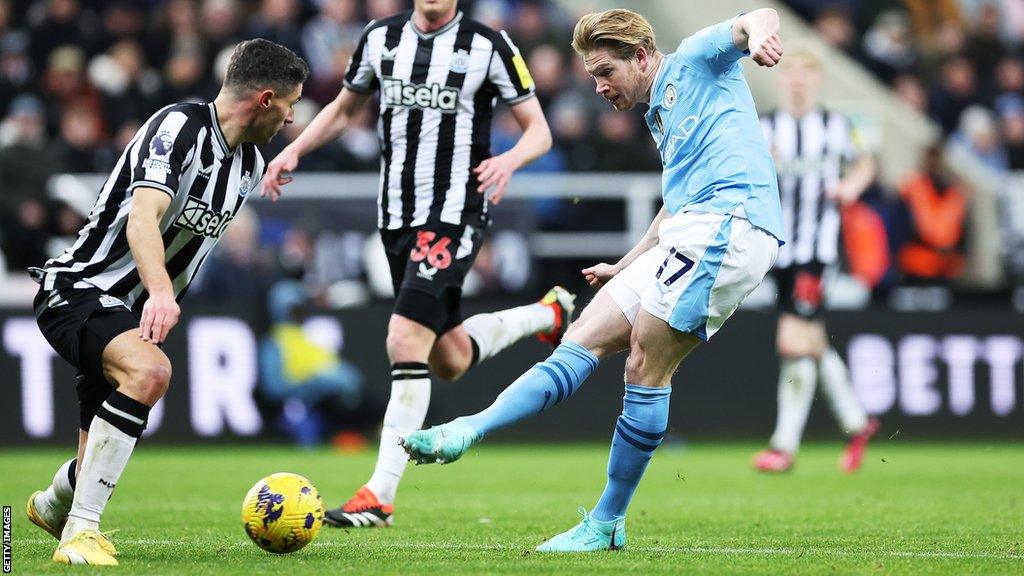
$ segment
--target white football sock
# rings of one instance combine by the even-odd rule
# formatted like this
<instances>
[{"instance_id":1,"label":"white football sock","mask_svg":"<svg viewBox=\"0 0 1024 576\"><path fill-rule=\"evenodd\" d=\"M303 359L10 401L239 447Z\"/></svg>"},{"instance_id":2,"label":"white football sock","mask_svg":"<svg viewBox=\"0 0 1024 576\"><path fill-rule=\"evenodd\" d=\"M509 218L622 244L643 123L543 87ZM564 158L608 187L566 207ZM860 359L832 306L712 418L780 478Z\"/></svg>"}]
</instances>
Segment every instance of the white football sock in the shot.
<instances>
[{"instance_id":1,"label":"white football sock","mask_svg":"<svg viewBox=\"0 0 1024 576\"><path fill-rule=\"evenodd\" d=\"M73 501L61 541L65 542L77 533L84 530L98 531L101 515L131 455L148 417L149 407L115 390L103 404L91 422L81 470L77 478Z\"/></svg>"},{"instance_id":2,"label":"white football sock","mask_svg":"<svg viewBox=\"0 0 1024 576\"><path fill-rule=\"evenodd\" d=\"M377 463L373 474L366 485L383 504L392 504L408 460L408 455L398 443L399 439L422 427L429 405L431 390L431 382L427 365L419 363L397 363L393 366L391 395L384 417Z\"/></svg>"},{"instance_id":3,"label":"white football sock","mask_svg":"<svg viewBox=\"0 0 1024 576\"><path fill-rule=\"evenodd\" d=\"M74 496L74 489L72 482L77 459L73 458L60 466L53 477L52 484L36 498L35 505L38 512L48 521L62 519L67 515L71 508Z\"/></svg>"},{"instance_id":4,"label":"white football sock","mask_svg":"<svg viewBox=\"0 0 1024 576\"><path fill-rule=\"evenodd\" d=\"M475 315L464 321L463 325L470 337L477 345L479 352L478 363L490 358L521 339L539 332L552 330L555 323L555 314L552 307L537 303L495 312Z\"/></svg>"},{"instance_id":5,"label":"white football sock","mask_svg":"<svg viewBox=\"0 0 1024 576\"><path fill-rule=\"evenodd\" d=\"M830 347L824 354L819 362L819 376L823 392L827 399L834 415L846 435L854 435L861 431L867 424L867 416L859 400L851 388L849 375L846 365L836 350Z\"/></svg>"},{"instance_id":6,"label":"white football sock","mask_svg":"<svg viewBox=\"0 0 1024 576\"><path fill-rule=\"evenodd\" d=\"M776 428L770 442L772 448L794 455L798 450L815 391L817 364L815 359L810 356L794 359L781 359L778 394L778 412Z\"/></svg>"}]
</instances>

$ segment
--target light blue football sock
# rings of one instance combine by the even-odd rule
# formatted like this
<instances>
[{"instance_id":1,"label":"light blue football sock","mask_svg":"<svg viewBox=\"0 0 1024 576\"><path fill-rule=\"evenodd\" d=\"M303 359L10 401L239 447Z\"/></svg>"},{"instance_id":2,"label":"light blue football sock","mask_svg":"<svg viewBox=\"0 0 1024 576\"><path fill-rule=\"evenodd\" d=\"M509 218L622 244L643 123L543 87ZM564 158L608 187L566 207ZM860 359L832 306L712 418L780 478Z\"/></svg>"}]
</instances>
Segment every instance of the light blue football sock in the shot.
<instances>
[{"instance_id":1,"label":"light blue football sock","mask_svg":"<svg viewBox=\"0 0 1024 576\"><path fill-rule=\"evenodd\" d=\"M563 401L580 388L583 382L598 366L599 359L582 345L566 341L556 348L548 359L535 365L504 390L488 408L463 420L482 436L547 409Z\"/></svg>"},{"instance_id":2,"label":"light blue football sock","mask_svg":"<svg viewBox=\"0 0 1024 576\"><path fill-rule=\"evenodd\" d=\"M612 441L607 471L608 479L603 494L591 514L595 520L606 522L624 517L630 501L656 448L660 445L667 429L671 388L651 388L626 384L622 412L618 419Z\"/></svg>"}]
</instances>

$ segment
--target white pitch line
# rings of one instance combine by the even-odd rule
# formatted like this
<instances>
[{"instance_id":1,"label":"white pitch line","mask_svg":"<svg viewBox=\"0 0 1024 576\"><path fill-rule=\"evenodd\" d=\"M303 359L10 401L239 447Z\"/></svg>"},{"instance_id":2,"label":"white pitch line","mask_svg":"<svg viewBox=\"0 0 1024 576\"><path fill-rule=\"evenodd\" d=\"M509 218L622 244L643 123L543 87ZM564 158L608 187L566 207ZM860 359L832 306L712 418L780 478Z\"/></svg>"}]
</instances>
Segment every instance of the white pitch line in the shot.
<instances>
[{"instance_id":1,"label":"white pitch line","mask_svg":"<svg viewBox=\"0 0 1024 576\"><path fill-rule=\"evenodd\" d=\"M1024 560L1024 553L916 551L822 550L806 550L787 548L717 547L688 546L676 547L649 546L631 546L626 549L633 553L673 553L770 556L827 556L881 558L918 558ZM372 542L320 540L310 543L309 548L381 548L395 550L411 549L449 551L521 551L518 547L494 544L482 544L391 542ZM195 541L189 540L117 538L114 544L173 546L193 546ZM15 539L14 543L39 544L53 543L54 539ZM240 548L250 545L245 541L229 544L228 548Z\"/></svg>"}]
</instances>

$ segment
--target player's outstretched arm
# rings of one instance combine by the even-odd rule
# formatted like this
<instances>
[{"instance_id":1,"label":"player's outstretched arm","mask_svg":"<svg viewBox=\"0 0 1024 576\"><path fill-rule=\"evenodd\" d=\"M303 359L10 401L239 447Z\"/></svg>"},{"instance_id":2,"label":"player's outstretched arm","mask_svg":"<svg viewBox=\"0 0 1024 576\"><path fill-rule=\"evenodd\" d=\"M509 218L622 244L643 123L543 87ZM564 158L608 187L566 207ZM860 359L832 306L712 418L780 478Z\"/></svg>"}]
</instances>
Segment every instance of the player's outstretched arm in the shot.
<instances>
[{"instance_id":1,"label":"player's outstretched arm","mask_svg":"<svg viewBox=\"0 0 1024 576\"><path fill-rule=\"evenodd\" d=\"M262 181L261 196L266 196L275 201L280 197L282 186L292 181L290 174L297 166L300 158L307 153L340 136L348 127L367 100L370 95L343 88L337 97L320 111L313 120L292 143L287 146L275 159L268 164L266 174Z\"/></svg>"},{"instance_id":2,"label":"player's outstretched arm","mask_svg":"<svg viewBox=\"0 0 1024 576\"><path fill-rule=\"evenodd\" d=\"M474 170L480 183L477 192L484 193L493 186L494 190L490 195L490 200L495 204L499 203L504 194L507 185L514 171L543 155L552 147L552 137L549 127L536 97L511 106L511 111L523 132L517 143L513 148L502 154L483 161Z\"/></svg>"},{"instance_id":3,"label":"player's outstretched arm","mask_svg":"<svg viewBox=\"0 0 1024 576\"><path fill-rule=\"evenodd\" d=\"M166 192L152 188L138 187L132 193L132 206L128 219L126 237L142 283L150 295L143 308L140 325L140 336L144 341L159 344L165 340L168 333L178 321L180 310L176 300L172 284L165 266L165 250L159 224L172 199Z\"/></svg>"},{"instance_id":4,"label":"player's outstretched arm","mask_svg":"<svg viewBox=\"0 0 1024 576\"><path fill-rule=\"evenodd\" d=\"M778 13L773 8L763 8L742 15L735 20L733 27L733 41L736 47L741 50L749 50L751 58L759 65L767 67L775 66L781 59L783 52L783 47L779 36L780 22Z\"/></svg>"},{"instance_id":5,"label":"player's outstretched arm","mask_svg":"<svg viewBox=\"0 0 1024 576\"><path fill-rule=\"evenodd\" d=\"M600 263L585 269L581 271L587 281L592 287L599 288L607 282L642 254L658 243L658 231L660 223L669 215L663 206L645 234L632 249L615 264Z\"/></svg>"}]
</instances>

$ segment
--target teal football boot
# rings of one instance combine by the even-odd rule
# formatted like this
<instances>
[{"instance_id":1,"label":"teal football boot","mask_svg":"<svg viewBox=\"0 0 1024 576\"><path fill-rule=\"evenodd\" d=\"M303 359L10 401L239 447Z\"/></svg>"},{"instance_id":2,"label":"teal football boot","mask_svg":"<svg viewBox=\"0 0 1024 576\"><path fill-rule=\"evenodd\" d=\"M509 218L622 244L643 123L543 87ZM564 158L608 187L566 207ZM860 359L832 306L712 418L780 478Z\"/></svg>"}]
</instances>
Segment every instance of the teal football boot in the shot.
<instances>
[{"instance_id":1,"label":"teal football boot","mask_svg":"<svg viewBox=\"0 0 1024 576\"><path fill-rule=\"evenodd\" d=\"M461 458L472 445L480 440L481 436L460 417L451 422L430 428L426 430L419 430L400 440L400 443L412 460L419 464L435 463L445 464L453 462Z\"/></svg>"},{"instance_id":2,"label":"teal football boot","mask_svg":"<svg viewBox=\"0 0 1024 576\"><path fill-rule=\"evenodd\" d=\"M582 506L577 509L583 517L582 521L571 529L552 538L535 549L539 552L589 552L605 550L622 550L626 544L625 518L604 522L596 520Z\"/></svg>"}]
</instances>

